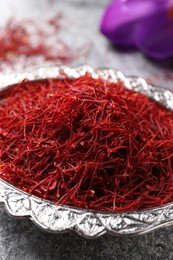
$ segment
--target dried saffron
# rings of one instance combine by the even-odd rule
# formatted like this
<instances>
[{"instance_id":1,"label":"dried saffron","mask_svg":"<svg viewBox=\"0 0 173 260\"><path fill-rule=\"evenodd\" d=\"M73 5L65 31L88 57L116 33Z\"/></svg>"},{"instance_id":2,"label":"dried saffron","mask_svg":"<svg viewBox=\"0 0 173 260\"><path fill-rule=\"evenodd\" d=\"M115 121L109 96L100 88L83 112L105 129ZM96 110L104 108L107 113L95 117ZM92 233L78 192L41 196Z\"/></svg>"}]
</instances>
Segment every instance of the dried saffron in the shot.
<instances>
[{"instance_id":1,"label":"dried saffron","mask_svg":"<svg viewBox=\"0 0 173 260\"><path fill-rule=\"evenodd\" d=\"M37 65L43 62L53 62L57 64L68 64L80 57L78 56L86 55L86 51L81 51L79 48L75 49L70 47L62 38L63 37L59 35L63 28L62 24L63 16L61 13L57 13L54 17L52 17L46 21L42 21L42 24L33 20L26 20L19 21L13 18L9 19L4 26L0 29L0 70L5 70L7 66L12 66L13 68L25 66Z\"/></svg>"},{"instance_id":2,"label":"dried saffron","mask_svg":"<svg viewBox=\"0 0 173 260\"><path fill-rule=\"evenodd\" d=\"M94 79L89 74L74 80L64 79L37 81L24 81L5 92L1 93L0 106L0 177L27 192L59 204L71 205L76 207L110 211L114 212L118 211L135 210L155 207L173 201L173 113L160 105L141 94L125 89L122 82L113 83L99 79Z\"/></svg>"}]
</instances>

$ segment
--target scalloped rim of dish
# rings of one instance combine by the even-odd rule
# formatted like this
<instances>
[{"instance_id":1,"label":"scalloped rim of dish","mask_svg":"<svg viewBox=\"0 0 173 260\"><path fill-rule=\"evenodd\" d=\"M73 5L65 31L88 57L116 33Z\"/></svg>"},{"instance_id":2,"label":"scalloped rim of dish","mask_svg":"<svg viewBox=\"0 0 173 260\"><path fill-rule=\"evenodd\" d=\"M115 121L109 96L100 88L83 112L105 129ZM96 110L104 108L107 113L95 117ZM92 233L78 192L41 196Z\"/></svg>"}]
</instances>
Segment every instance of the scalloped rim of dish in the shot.
<instances>
[{"instance_id":1,"label":"scalloped rim of dish","mask_svg":"<svg viewBox=\"0 0 173 260\"><path fill-rule=\"evenodd\" d=\"M167 226L173 224L173 202L162 206L138 211L128 212L114 212L116 213L84 209L80 209L63 205L56 205L52 202L42 199L18 189L4 180L0 179L0 202L4 203L8 213L14 217L27 217L33 221L38 227L50 232L58 233L73 230L75 231L84 237L91 238L96 238L108 232L115 235L136 235L143 234L163 226ZM76 79L88 73L94 78L100 77L105 80L108 80L112 82L123 81L126 88L143 94L173 111L173 93L169 90L155 87L149 84L141 77L125 77L123 73L109 69L94 69L86 64L78 67L60 66L53 66L37 68L24 73L0 74L0 91L9 88L10 86L18 83L26 78L31 81L41 79L53 78L54 79L62 79L66 76L71 79Z\"/></svg>"}]
</instances>

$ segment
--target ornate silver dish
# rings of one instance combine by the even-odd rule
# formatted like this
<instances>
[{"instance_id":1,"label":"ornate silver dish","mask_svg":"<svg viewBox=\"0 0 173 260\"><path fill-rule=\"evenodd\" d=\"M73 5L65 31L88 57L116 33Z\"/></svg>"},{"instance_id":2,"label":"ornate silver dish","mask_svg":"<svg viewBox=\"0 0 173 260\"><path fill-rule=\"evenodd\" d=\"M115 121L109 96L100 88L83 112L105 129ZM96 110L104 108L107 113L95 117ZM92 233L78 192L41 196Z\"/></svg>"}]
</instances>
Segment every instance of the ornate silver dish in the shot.
<instances>
[{"instance_id":1,"label":"ornate silver dish","mask_svg":"<svg viewBox=\"0 0 173 260\"><path fill-rule=\"evenodd\" d=\"M49 201L43 200L20 190L1 179L0 180L0 202L4 203L9 214L15 217L28 217L39 227L45 230L58 233L70 230L74 230L84 237L95 238L100 236L107 232L118 235L135 235L145 233L162 226L166 226L173 223L173 203L169 203L164 206L151 209L132 212L112 213L100 212L92 210L84 210L66 206L58 206ZM124 81L126 88L142 93L156 101L162 104L169 109L173 111L173 93L169 90L157 88L148 84L145 80L139 77L126 77L120 72L116 72L110 69L93 69L86 65L73 68L67 66L55 67L47 67L36 69L30 72L22 73L17 73L9 75L0 74L0 90L6 89L11 85L15 84L26 78L29 80L33 80L51 78L64 78L64 73L71 79L77 78L83 75L87 72L91 74L93 78L100 77L115 82L120 81Z\"/></svg>"}]
</instances>

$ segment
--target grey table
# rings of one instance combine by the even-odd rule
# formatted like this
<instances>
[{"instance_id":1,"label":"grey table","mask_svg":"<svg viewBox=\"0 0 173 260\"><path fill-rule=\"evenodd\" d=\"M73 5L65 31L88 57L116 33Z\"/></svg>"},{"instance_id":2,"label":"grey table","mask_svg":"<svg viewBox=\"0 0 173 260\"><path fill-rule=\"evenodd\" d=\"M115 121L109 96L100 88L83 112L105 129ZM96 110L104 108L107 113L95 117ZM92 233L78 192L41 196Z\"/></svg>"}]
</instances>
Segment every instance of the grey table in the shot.
<instances>
[{"instance_id":1,"label":"grey table","mask_svg":"<svg viewBox=\"0 0 173 260\"><path fill-rule=\"evenodd\" d=\"M121 259L133 260L148 259L154 260L155 259L173 259L173 227L164 228L139 237L116 237L109 235L105 235L95 240L87 240L74 233L58 234L51 234L42 232L28 220L12 219L5 211L3 206L0 206L0 260L27 260L76 259L84 259L88 260L93 259L97 260L104 259L110 260ZM99 32L99 24L101 16L105 7L109 1L103 0L64 0L60 1L32 0L0 0L0 7L1 12L0 21L1 25L12 15L19 18L23 17L41 20L61 10L68 19L66 29L61 36L72 46L81 46L86 43L91 43L92 49L87 57L81 59L78 63L87 63L94 67L109 67L120 70L127 75L137 75L142 76L149 80L155 74L154 82L155 84L173 89L171 78L173 77L172 69L173 65L173 60L161 62L155 62L145 57L139 52L127 52L113 48ZM165 76L165 73L169 73L170 79Z\"/></svg>"}]
</instances>

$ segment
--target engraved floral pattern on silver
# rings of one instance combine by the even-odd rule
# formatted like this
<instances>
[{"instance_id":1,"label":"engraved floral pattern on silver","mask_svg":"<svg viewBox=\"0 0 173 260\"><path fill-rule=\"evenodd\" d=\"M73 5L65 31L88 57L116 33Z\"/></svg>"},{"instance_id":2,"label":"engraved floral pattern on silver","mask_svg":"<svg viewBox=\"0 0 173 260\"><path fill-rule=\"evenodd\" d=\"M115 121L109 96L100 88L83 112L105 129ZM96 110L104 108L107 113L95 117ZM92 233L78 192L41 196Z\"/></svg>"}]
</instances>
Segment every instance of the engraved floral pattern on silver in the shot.
<instances>
[{"instance_id":1,"label":"engraved floral pattern on silver","mask_svg":"<svg viewBox=\"0 0 173 260\"><path fill-rule=\"evenodd\" d=\"M8 213L15 217L28 217L39 227L45 230L55 232L62 232L70 230L74 230L84 237L94 238L98 237L107 232L118 235L135 235L145 233L162 226L166 226L173 223L173 203L170 203L164 206L151 209L132 212L112 213L99 212L94 210L78 209L72 207L55 205L51 202L36 197L20 190L1 179L0 180L0 202L4 203ZM17 73L8 75L0 74L0 90L6 89L10 85L15 84L26 78L29 80L33 80L51 78L64 78L65 73L69 78L74 79L84 75L87 71L94 79L99 77L114 82L123 81L126 87L127 88L143 94L162 104L169 109L173 111L173 93L169 90L157 88L149 84L143 79L139 77L126 77L120 72L116 72L110 69L94 69L86 65L73 68L67 66L53 67L47 67L39 68L27 73Z\"/></svg>"}]
</instances>

